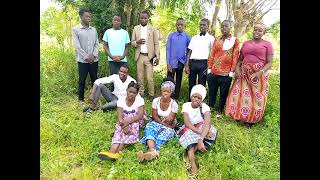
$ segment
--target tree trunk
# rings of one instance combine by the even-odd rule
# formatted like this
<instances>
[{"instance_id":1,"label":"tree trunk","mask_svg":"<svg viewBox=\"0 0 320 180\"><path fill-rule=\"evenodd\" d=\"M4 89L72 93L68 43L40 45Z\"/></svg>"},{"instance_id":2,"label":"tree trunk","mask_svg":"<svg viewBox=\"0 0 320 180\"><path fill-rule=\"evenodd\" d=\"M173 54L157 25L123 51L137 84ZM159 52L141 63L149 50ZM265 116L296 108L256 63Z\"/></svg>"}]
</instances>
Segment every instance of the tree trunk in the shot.
<instances>
[{"instance_id":1,"label":"tree trunk","mask_svg":"<svg viewBox=\"0 0 320 180\"><path fill-rule=\"evenodd\" d=\"M216 26L217 16L221 6L221 1L223 0L217 0L215 4L214 15L213 13L212 24L211 28L212 32L212 35L215 36Z\"/></svg>"},{"instance_id":2,"label":"tree trunk","mask_svg":"<svg viewBox=\"0 0 320 180\"><path fill-rule=\"evenodd\" d=\"M132 1L130 0L128 0L127 5L127 12L126 10L127 16L127 28L126 29L128 32L131 31L131 22L132 8Z\"/></svg>"}]
</instances>

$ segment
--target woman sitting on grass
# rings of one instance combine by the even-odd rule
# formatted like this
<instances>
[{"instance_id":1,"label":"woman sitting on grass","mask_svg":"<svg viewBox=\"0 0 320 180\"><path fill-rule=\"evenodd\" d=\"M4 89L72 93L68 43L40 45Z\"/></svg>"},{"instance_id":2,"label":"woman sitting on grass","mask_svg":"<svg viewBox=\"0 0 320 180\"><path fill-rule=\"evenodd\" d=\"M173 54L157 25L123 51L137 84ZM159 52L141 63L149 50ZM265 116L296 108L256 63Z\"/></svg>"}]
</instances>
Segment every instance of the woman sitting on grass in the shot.
<instances>
[{"instance_id":1,"label":"woman sitting on grass","mask_svg":"<svg viewBox=\"0 0 320 180\"><path fill-rule=\"evenodd\" d=\"M211 124L210 109L208 105L202 102L205 98L206 94L206 90L204 86L200 84L193 86L190 94L191 98L191 102L187 102L183 104L182 111L183 112L184 124L178 132L180 137L179 141L183 148L187 150L184 155L184 159L186 163L187 168L190 174L189 173L190 178L196 177L198 169L195 158L195 153L198 151L204 152L208 150L212 144L216 139L217 134L217 130Z\"/></svg>"},{"instance_id":2,"label":"woman sitting on grass","mask_svg":"<svg viewBox=\"0 0 320 180\"><path fill-rule=\"evenodd\" d=\"M137 153L137 157L139 161L147 160L151 160L159 156L159 150L161 145L164 144L175 136L175 132L174 128L176 124L176 114L178 110L178 104L171 97L172 93L174 92L175 86L171 78L165 78L161 86L161 90L162 94L161 97L155 98L152 103L152 121L147 124L145 129L144 136L140 141L147 146L148 151L144 154L141 150Z\"/></svg>"},{"instance_id":3,"label":"woman sitting on grass","mask_svg":"<svg viewBox=\"0 0 320 180\"><path fill-rule=\"evenodd\" d=\"M139 141L139 129L144 119L144 100L141 96L137 96L139 89L138 84L133 81L129 83L127 90L127 96L120 98L117 102L118 121L115 127L115 131L112 140L112 144L110 150L106 152L100 152L98 157L103 160L116 160L119 158L119 154L124 148L126 144L131 144L135 143Z\"/></svg>"}]
</instances>

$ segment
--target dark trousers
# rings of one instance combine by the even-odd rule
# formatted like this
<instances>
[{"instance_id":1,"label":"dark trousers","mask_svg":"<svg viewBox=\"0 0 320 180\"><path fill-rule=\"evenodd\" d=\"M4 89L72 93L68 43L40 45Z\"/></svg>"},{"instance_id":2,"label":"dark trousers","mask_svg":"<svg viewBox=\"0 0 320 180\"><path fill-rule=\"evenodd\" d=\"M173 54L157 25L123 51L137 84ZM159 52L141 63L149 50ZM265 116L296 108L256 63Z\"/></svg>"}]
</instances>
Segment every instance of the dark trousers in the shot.
<instances>
[{"instance_id":1,"label":"dark trousers","mask_svg":"<svg viewBox=\"0 0 320 180\"><path fill-rule=\"evenodd\" d=\"M78 62L79 78L78 96L78 99L82 101L84 100L84 95L85 83L87 75L89 72L91 82L91 86L92 86L94 82L97 78L98 66L98 61L91 64L88 63L84 63Z\"/></svg>"},{"instance_id":2,"label":"dark trousers","mask_svg":"<svg viewBox=\"0 0 320 180\"><path fill-rule=\"evenodd\" d=\"M181 86L182 78L183 74L184 64L180 62L178 62L178 67L176 68L172 68L172 72L167 71L167 76L170 77L174 79L175 75L176 76L175 85L175 90L173 96L173 98L178 99L179 99L179 97Z\"/></svg>"},{"instance_id":3,"label":"dark trousers","mask_svg":"<svg viewBox=\"0 0 320 180\"><path fill-rule=\"evenodd\" d=\"M109 69L110 75L114 74L118 74L120 67L124 64L128 65L127 64L127 62L122 62L108 61L109 63Z\"/></svg>"},{"instance_id":4,"label":"dark trousers","mask_svg":"<svg viewBox=\"0 0 320 180\"><path fill-rule=\"evenodd\" d=\"M106 99L107 103L100 107L101 109L105 111L106 110L112 109L116 107L117 105L117 100L118 100L117 96L114 95L104 84L100 84L97 88L94 95L94 102L96 105L98 101L101 96L101 95Z\"/></svg>"},{"instance_id":5,"label":"dark trousers","mask_svg":"<svg viewBox=\"0 0 320 180\"><path fill-rule=\"evenodd\" d=\"M192 87L195 85L196 85L197 76L198 76L198 82L197 84L201 84L204 86L206 86L207 70L207 60L194 60L190 59L189 66L190 71L189 78L189 95L190 95ZM189 99L190 101L190 96Z\"/></svg>"},{"instance_id":6,"label":"dark trousers","mask_svg":"<svg viewBox=\"0 0 320 180\"><path fill-rule=\"evenodd\" d=\"M226 101L229 91L230 86L231 84L232 78L228 76L220 76L210 73L209 75L208 73L208 78L209 96L209 105L212 109L214 107L216 99L217 92L219 87L220 87L220 98L218 111L221 113L223 113L223 111Z\"/></svg>"}]
</instances>

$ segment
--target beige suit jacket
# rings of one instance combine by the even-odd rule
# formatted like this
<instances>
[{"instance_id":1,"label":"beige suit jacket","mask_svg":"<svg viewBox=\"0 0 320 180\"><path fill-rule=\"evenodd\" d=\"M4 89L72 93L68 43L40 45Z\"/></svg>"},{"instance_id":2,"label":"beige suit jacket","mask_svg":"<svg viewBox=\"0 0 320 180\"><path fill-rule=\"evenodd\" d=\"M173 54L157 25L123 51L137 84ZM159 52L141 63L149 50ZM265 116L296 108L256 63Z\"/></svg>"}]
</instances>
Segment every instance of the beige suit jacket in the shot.
<instances>
[{"instance_id":1,"label":"beige suit jacket","mask_svg":"<svg viewBox=\"0 0 320 180\"><path fill-rule=\"evenodd\" d=\"M147 30L148 36L147 40L148 58L150 59L154 57L156 55L159 60L160 58L159 39L159 35L157 30L152 26L148 24L147 25ZM136 62L138 58L140 53L140 48L141 48L140 44L137 44L136 41L140 39L141 32L140 31L140 24L134 27L131 40L132 40L131 43L134 48L136 48L135 57Z\"/></svg>"}]
</instances>

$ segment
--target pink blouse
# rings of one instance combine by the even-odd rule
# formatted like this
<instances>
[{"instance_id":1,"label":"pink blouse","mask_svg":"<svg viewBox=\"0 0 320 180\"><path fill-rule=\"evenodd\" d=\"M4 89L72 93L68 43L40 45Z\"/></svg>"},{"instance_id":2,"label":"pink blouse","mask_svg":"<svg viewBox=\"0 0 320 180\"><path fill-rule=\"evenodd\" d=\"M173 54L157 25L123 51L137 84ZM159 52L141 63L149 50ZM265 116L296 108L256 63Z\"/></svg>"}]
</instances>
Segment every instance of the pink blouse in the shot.
<instances>
[{"instance_id":1,"label":"pink blouse","mask_svg":"<svg viewBox=\"0 0 320 180\"><path fill-rule=\"evenodd\" d=\"M269 41L262 40L258 43L256 44L250 40L243 43L241 50L240 50L244 57L243 62L244 63L257 63L262 62L266 65L267 55L273 55L274 51L272 45Z\"/></svg>"}]
</instances>

